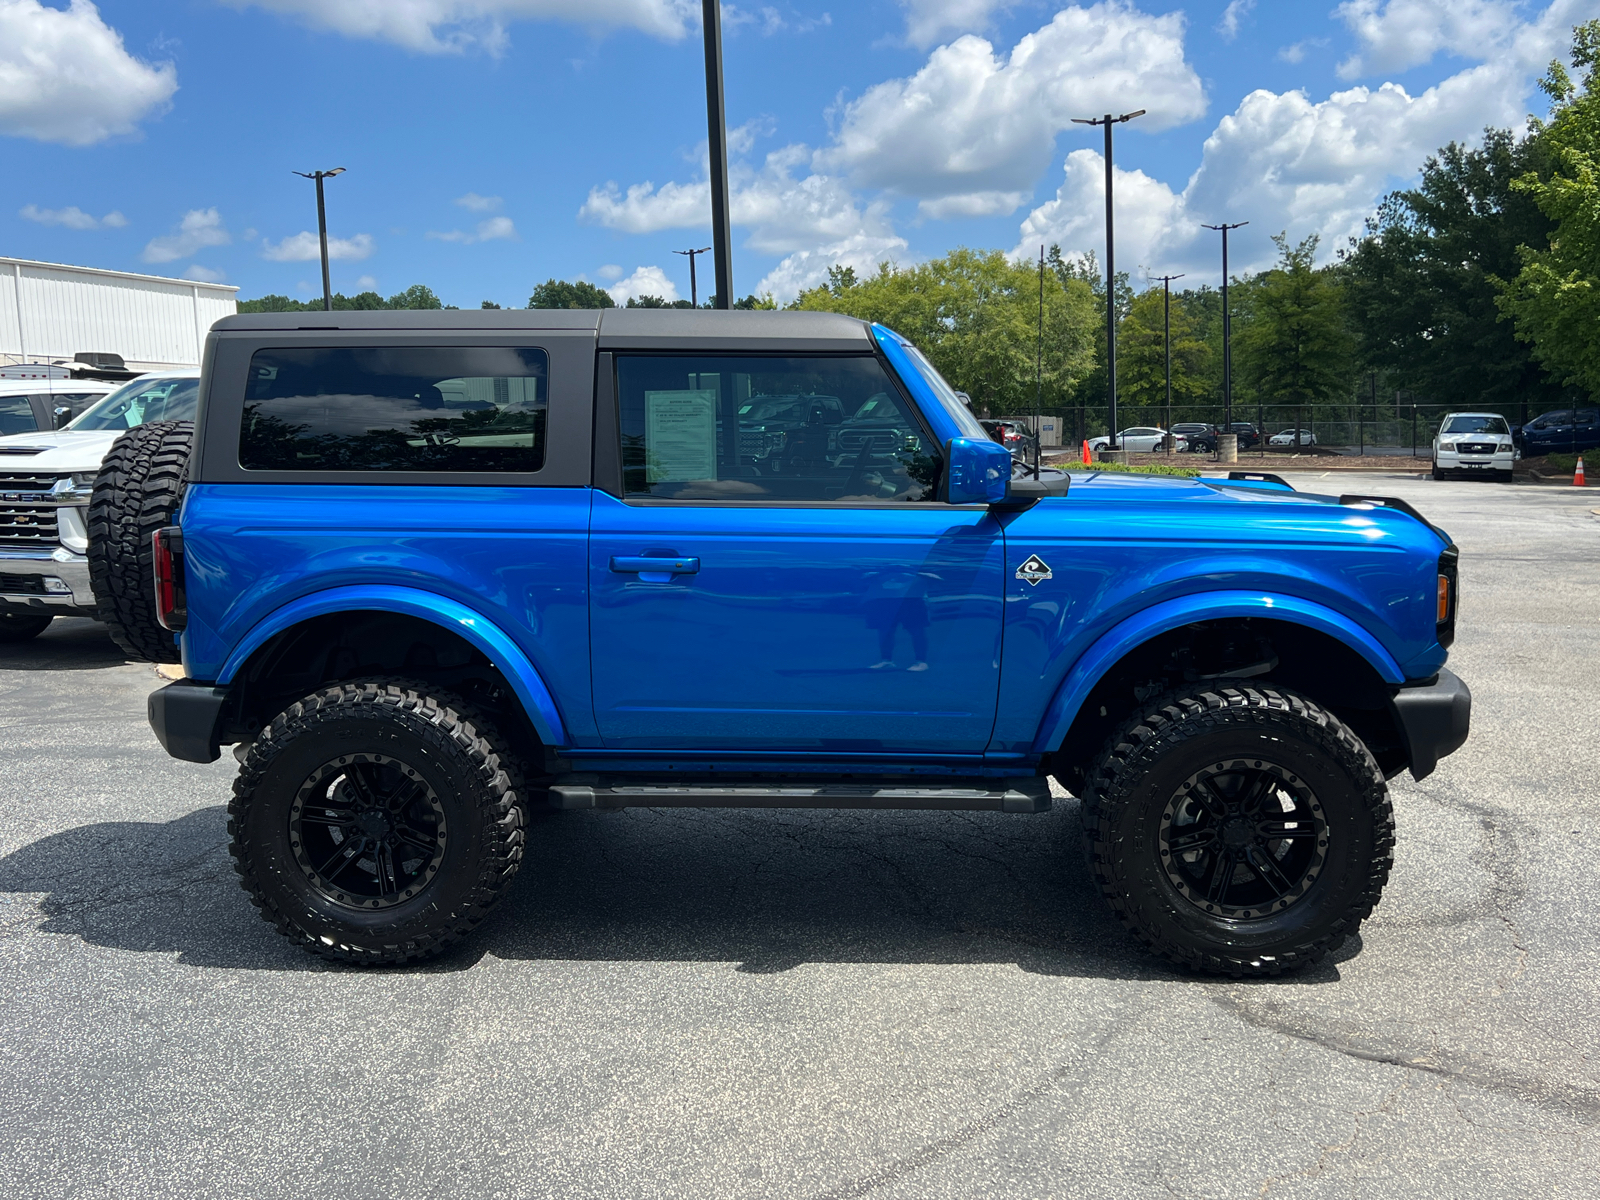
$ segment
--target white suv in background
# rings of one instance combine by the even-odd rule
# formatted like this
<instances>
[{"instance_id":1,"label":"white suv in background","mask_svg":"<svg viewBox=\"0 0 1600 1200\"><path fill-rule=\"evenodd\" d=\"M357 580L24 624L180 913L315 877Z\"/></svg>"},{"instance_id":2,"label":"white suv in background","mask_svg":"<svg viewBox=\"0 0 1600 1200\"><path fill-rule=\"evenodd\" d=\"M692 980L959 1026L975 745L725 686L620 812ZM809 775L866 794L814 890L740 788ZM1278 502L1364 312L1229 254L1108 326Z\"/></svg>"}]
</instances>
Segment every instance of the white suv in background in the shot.
<instances>
[{"instance_id":1,"label":"white suv in background","mask_svg":"<svg viewBox=\"0 0 1600 1200\"><path fill-rule=\"evenodd\" d=\"M86 511L100 463L120 433L151 420L194 420L200 374L196 369L143 374L101 398L64 428L0 437L0 642L18 642L42 633L55 615L95 616L96 603L89 581Z\"/></svg>"},{"instance_id":2,"label":"white suv in background","mask_svg":"<svg viewBox=\"0 0 1600 1200\"><path fill-rule=\"evenodd\" d=\"M1515 452L1511 431L1506 419L1498 413L1448 413L1442 421L1432 447L1432 475L1435 480L1449 478L1452 474L1486 476L1509 482L1512 477Z\"/></svg>"}]
</instances>

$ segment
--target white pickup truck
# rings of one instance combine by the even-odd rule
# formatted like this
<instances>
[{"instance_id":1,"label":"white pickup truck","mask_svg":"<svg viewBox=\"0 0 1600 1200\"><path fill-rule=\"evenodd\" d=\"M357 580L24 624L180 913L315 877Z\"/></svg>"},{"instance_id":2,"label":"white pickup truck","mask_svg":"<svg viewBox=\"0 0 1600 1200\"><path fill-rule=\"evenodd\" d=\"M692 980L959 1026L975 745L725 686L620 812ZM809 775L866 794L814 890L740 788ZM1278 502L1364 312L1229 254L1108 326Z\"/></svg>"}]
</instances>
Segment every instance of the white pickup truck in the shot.
<instances>
[{"instance_id":1,"label":"white pickup truck","mask_svg":"<svg viewBox=\"0 0 1600 1200\"><path fill-rule=\"evenodd\" d=\"M106 453L121 432L151 420L193 420L200 376L196 369L143 374L102 398L62 429L0 436L0 643L22 641L40 634L57 615L96 616L96 603L89 581L87 510L94 481Z\"/></svg>"}]
</instances>

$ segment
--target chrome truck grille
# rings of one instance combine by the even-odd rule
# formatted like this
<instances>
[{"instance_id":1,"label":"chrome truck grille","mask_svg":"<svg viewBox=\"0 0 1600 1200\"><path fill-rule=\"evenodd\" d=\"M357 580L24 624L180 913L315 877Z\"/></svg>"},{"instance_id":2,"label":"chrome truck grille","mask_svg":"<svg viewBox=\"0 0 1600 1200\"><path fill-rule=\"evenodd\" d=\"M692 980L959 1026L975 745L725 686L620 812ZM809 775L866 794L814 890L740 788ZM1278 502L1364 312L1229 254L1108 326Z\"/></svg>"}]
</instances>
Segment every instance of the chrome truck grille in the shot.
<instances>
[{"instance_id":1,"label":"chrome truck grille","mask_svg":"<svg viewBox=\"0 0 1600 1200\"><path fill-rule=\"evenodd\" d=\"M57 507L51 500L50 491L62 477L55 474L35 474L12 472L0 472L0 547L31 547L60 544Z\"/></svg>"}]
</instances>

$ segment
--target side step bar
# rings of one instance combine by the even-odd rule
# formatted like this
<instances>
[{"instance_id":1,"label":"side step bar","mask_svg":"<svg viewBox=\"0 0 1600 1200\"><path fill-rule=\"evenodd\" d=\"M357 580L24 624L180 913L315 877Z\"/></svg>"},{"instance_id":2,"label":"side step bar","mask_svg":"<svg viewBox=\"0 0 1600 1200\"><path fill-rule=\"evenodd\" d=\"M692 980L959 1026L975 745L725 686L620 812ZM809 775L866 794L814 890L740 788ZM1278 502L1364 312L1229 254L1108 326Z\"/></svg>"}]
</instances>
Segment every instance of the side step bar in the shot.
<instances>
[{"instance_id":1,"label":"side step bar","mask_svg":"<svg viewBox=\"0 0 1600 1200\"><path fill-rule=\"evenodd\" d=\"M911 784L814 784L778 783L654 785L620 782L604 786L594 783L555 783L548 788L551 807L561 809L619 809L633 807L724 807L818 809L895 809L1037 813L1050 811L1052 801L1047 778L965 781L955 785Z\"/></svg>"}]
</instances>

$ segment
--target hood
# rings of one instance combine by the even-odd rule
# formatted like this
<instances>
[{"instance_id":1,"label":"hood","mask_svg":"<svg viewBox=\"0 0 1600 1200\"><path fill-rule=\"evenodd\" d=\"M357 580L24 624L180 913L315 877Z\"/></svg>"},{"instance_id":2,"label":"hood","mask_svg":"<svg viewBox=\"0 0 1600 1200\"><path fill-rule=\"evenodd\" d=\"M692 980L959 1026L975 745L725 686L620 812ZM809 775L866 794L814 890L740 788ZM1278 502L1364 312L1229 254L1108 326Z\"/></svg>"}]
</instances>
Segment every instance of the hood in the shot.
<instances>
[{"instance_id":1,"label":"hood","mask_svg":"<svg viewBox=\"0 0 1600 1200\"><path fill-rule=\"evenodd\" d=\"M0 436L0 474L31 473L85 473L98 471L102 460L121 431L60 431Z\"/></svg>"}]
</instances>

